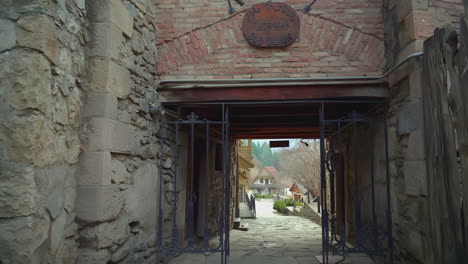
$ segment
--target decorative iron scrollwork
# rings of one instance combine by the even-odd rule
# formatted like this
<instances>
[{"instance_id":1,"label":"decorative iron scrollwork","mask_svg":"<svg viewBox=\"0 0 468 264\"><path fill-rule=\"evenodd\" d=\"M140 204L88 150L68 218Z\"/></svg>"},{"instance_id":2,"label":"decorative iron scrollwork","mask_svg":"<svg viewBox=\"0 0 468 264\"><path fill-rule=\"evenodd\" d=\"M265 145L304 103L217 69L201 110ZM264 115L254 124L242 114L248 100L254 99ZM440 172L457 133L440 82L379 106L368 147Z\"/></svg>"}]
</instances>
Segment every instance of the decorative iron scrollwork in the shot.
<instances>
[{"instance_id":1,"label":"decorative iron scrollwork","mask_svg":"<svg viewBox=\"0 0 468 264\"><path fill-rule=\"evenodd\" d=\"M193 112L191 112L191 114L187 116L187 120L189 121L193 121L198 120L199 116L197 115Z\"/></svg>"}]
</instances>

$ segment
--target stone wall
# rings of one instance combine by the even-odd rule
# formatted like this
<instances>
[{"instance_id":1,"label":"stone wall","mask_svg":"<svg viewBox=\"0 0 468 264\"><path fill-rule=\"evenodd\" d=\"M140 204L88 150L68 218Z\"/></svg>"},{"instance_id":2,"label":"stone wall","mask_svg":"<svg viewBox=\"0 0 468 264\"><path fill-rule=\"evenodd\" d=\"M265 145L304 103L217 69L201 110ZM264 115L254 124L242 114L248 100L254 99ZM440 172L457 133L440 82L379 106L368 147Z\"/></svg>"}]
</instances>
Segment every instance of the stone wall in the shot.
<instances>
[{"instance_id":1,"label":"stone wall","mask_svg":"<svg viewBox=\"0 0 468 264\"><path fill-rule=\"evenodd\" d=\"M421 83L422 79L422 66L420 57L411 60L401 68L390 75L388 79L391 96L388 115L390 156L391 164L390 168L392 185L392 208L394 228L393 234L397 259L403 263L432 263L432 254L430 247L432 238L427 217L429 213L429 204L427 188L427 176L425 146L423 103L422 96L423 87ZM436 27L455 23L463 12L462 1L433 0L415 1L386 0L384 4L386 43L387 68L389 69L404 58L411 54L423 51L423 43L426 38L432 35Z\"/></svg>"},{"instance_id":2,"label":"stone wall","mask_svg":"<svg viewBox=\"0 0 468 264\"><path fill-rule=\"evenodd\" d=\"M157 154L159 147L158 135L160 114L149 115L149 106L158 101L155 89L155 32L153 7L151 2L140 0L123 1L117 0L88 1L89 19L88 71L88 81L84 87L86 94L83 118L82 137L83 144L79 167L76 176L78 186L77 211L77 220L80 225L80 246L76 263L141 263L145 261L155 261L154 249L156 245L157 216L156 205L158 198L159 176Z\"/></svg>"},{"instance_id":3,"label":"stone wall","mask_svg":"<svg viewBox=\"0 0 468 264\"><path fill-rule=\"evenodd\" d=\"M299 39L289 47L272 49L257 49L248 44L242 35L241 24L246 8L261 1L246 1L246 6L230 16L226 1L216 0L202 5L191 1L185 0L168 3L156 3L158 35L158 58L157 71L162 79L229 79L346 76L378 75L384 66L383 25L381 10L381 0L347 1L338 0L317 2L309 13L303 12L306 3L294 1L285 1L297 10L301 21L301 29Z\"/></svg>"},{"instance_id":4,"label":"stone wall","mask_svg":"<svg viewBox=\"0 0 468 264\"><path fill-rule=\"evenodd\" d=\"M153 2L140 0L58 1L3 1L0 5L0 99L2 103L0 107L0 162L1 166L0 195L0 263L138 263L155 260L157 211L158 161L160 114L149 115L149 107L159 101L155 88L156 47Z\"/></svg>"},{"instance_id":5,"label":"stone wall","mask_svg":"<svg viewBox=\"0 0 468 264\"><path fill-rule=\"evenodd\" d=\"M87 27L87 13L84 0L66 1L1 1L0 6L0 179L0 263L74 263L78 246L77 226L75 218L76 181L74 175L77 168L79 154L82 149L80 135L84 89L86 81L86 64L85 47L89 39Z\"/></svg>"},{"instance_id":6,"label":"stone wall","mask_svg":"<svg viewBox=\"0 0 468 264\"><path fill-rule=\"evenodd\" d=\"M451 24L456 27L458 27L459 16L463 14L462 0L384 0L384 7L385 33L387 37L385 39L385 45L387 61L387 65L390 67L403 58L412 53L423 50L423 41L432 35L435 28Z\"/></svg>"}]
</instances>

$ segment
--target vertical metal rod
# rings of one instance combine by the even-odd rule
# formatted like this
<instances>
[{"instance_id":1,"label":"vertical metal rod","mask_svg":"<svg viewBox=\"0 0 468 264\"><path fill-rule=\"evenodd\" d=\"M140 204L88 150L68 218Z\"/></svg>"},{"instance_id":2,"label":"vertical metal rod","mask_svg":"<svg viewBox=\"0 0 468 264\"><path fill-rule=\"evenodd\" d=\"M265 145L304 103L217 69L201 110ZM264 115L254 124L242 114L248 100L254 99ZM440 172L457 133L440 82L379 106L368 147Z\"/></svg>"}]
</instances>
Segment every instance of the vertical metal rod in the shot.
<instances>
[{"instance_id":1,"label":"vertical metal rod","mask_svg":"<svg viewBox=\"0 0 468 264\"><path fill-rule=\"evenodd\" d=\"M209 162L210 156L210 134L209 136L210 129L210 125L207 121L206 126L206 150L205 159L206 163L205 165L206 181L205 202L205 228L204 237L205 249L209 249L210 248L209 243L210 234L209 233L208 223L209 197L208 192L209 194L210 174Z\"/></svg>"},{"instance_id":2,"label":"vertical metal rod","mask_svg":"<svg viewBox=\"0 0 468 264\"><path fill-rule=\"evenodd\" d=\"M230 157L231 152L230 137L229 114L230 115L229 111L229 107L226 106L225 111L226 111L225 115L226 115L225 121L226 129L226 147L227 149L226 156L227 176L226 174L227 184L227 193L226 191L227 202L226 206L228 209L227 213L226 232L225 236L226 244L226 250L225 259L226 257L225 263L227 263L229 255L230 255L230 232L231 208L230 204L231 200L231 155Z\"/></svg>"},{"instance_id":3,"label":"vertical metal rod","mask_svg":"<svg viewBox=\"0 0 468 264\"><path fill-rule=\"evenodd\" d=\"M162 224L163 226L162 219L163 211L162 202L163 182L163 163L164 155L163 151L164 139L164 130L168 128L163 127L161 131L160 137L160 150L159 171L159 189L158 214L159 212L158 221L158 243L159 248L163 248L163 246L162 239L163 235Z\"/></svg>"},{"instance_id":4,"label":"vertical metal rod","mask_svg":"<svg viewBox=\"0 0 468 264\"><path fill-rule=\"evenodd\" d=\"M358 166L358 151L357 140L358 142L357 133L357 122L356 118L357 118L355 113L353 113L353 118L352 122L353 126L353 145L352 143L354 155L353 156L354 165L355 195L355 207L356 235L357 247L360 247L362 242L361 237L361 222L360 199L359 195L360 195L359 191Z\"/></svg>"},{"instance_id":5,"label":"vertical metal rod","mask_svg":"<svg viewBox=\"0 0 468 264\"><path fill-rule=\"evenodd\" d=\"M321 192L322 214L322 258L323 262L328 264L328 223L326 199L326 182L325 159L325 130L324 126L325 114L325 109L324 104L322 101L320 111L320 150L321 162L320 166L321 172Z\"/></svg>"},{"instance_id":6,"label":"vertical metal rod","mask_svg":"<svg viewBox=\"0 0 468 264\"><path fill-rule=\"evenodd\" d=\"M330 180L330 205L331 215L330 219L331 229L331 241L334 241L334 239L336 235L336 210L335 189L335 184L336 166L334 158L336 158L331 156L334 155L333 152L332 146L330 144L330 156L331 160L329 160L330 164L329 178ZM335 256L335 249L333 253Z\"/></svg>"},{"instance_id":7,"label":"vertical metal rod","mask_svg":"<svg viewBox=\"0 0 468 264\"><path fill-rule=\"evenodd\" d=\"M174 201L173 220L172 239L172 243L174 248L177 247L178 240L177 235L178 237L177 224L177 203L178 197L177 189L178 173L179 151L179 123L176 123L176 138L174 164L175 167L174 172Z\"/></svg>"},{"instance_id":8,"label":"vertical metal rod","mask_svg":"<svg viewBox=\"0 0 468 264\"><path fill-rule=\"evenodd\" d=\"M194 198L194 149L194 123L191 123L190 126L191 136L190 134L191 140L191 156L190 154L191 159L190 182L189 203L189 247L192 247L194 244L194 207L195 203Z\"/></svg>"},{"instance_id":9,"label":"vertical metal rod","mask_svg":"<svg viewBox=\"0 0 468 264\"><path fill-rule=\"evenodd\" d=\"M374 249L376 250L378 245L377 228L376 212L375 203L376 203L375 198L375 177L374 156L374 146L373 139L374 139L372 135L373 133L373 124L370 120L369 123L368 134L371 146L370 147L370 166L371 180L372 209L372 219L373 223L372 227L373 231L373 237Z\"/></svg>"},{"instance_id":10,"label":"vertical metal rod","mask_svg":"<svg viewBox=\"0 0 468 264\"><path fill-rule=\"evenodd\" d=\"M387 197L387 235L388 243L390 258L390 263L393 263L393 238L392 221L391 206L390 181L389 156L388 143L388 127L387 118L388 112L388 108L386 105L385 110L384 118L385 142L385 153L386 165Z\"/></svg>"},{"instance_id":11,"label":"vertical metal rod","mask_svg":"<svg viewBox=\"0 0 468 264\"><path fill-rule=\"evenodd\" d=\"M226 197L223 198L225 199L221 199L221 209L220 230L220 237L221 257L221 264L225 264L225 250L226 250L224 238L225 220L225 211ZM225 106L223 103L221 107L222 109L221 113L222 117L222 125L221 123L222 129L221 141L222 143L222 154L223 156L222 163L223 170L222 185L224 189L226 185L226 183L225 164L224 159L225 147L224 145L226 128L225 125ZM224 194L225 196L225 191Z\"/></svg>"},{"instance_id":12,"label":"vertical metal rod","mask_svg":"<svg viewBox=\"0 0 468 264\"><path fill-rule=\"evenodd\" d=\"M341 220L340 237L340 241L343 258L343 262L346 258L345 251L345 238L346 234L345 227L345 183L344 179L343 162L344 155L343 154L344 152L342 148L341 141L341 121L338 121L338 136L337 134L338 142L338 152L340 156L339 164L340 168L339 175L338 175L340 179L340 186L341 200L340 198L341 206Z\"/></svg>"}]
</instances>

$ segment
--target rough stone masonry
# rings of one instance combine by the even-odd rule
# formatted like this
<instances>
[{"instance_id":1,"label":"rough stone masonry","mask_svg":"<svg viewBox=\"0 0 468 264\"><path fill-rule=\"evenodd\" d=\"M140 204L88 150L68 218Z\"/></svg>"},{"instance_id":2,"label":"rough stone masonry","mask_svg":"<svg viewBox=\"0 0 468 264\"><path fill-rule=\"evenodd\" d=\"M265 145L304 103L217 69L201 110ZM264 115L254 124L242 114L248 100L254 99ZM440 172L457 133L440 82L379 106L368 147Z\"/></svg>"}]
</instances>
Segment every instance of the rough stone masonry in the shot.
<instances>
[{"instance_id":1,"label":"rough stone masonry","mask_svg":"<svg viewBox=\"0 0 468 264\"><path fill-rule=\"evenodd\" d=\"M0 2L0 263L155 263L156 223L156 206L159 176L157 171L160 122L163 118L160 114L150 115L149 106L161 104L156 88L157 80L185 78L203 79L293 77L322 77L360 75L378 75L409 54L422 50L422 42L431 35L435 27L457 22L463 8L458 0L319 0L309 14L301 11L309 1L284 0L299 12L303 26L298 41L286 48L259 50L248 45L241 35L240 24L244 8L230 16L225 0L5 0ZM421 71L417 60L403 70L388 77L391 95L390 136L395 235L398 259L403 263L423 263L430 258L428 229L422 223L427 204L424 188L425 170L422 124L410 121L420 120L421 98ZM166 170L171 170L173 164L169 150L164 152ZM245 7L262 1L248 0Z\"/></svg>"},{"instance_id":2,"label":"rough stone masonry","mask_svg":"<svg viewBox=\"0 0 468 264\"><path fill-rule=\"evenodd\" d=\"M149 116L149 104L158 102L155 87L156 47L153 3L149 1L122 1L116 0L32 1L1 1L0 9L0 116L0 263L141 263L154 257L156 211L147 209L147 200L155 200L156 183L158 178L155 161L158 142L159 116Z\"/></svg>"}]
</instances>

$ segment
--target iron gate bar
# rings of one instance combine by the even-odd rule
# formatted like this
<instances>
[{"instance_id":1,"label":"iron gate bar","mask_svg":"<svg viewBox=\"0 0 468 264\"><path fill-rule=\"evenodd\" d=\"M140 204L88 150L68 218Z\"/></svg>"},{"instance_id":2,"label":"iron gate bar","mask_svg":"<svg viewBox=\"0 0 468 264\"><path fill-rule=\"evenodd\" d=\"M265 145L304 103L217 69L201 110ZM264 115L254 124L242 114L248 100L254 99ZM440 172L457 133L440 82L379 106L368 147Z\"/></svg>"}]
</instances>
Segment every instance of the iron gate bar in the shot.
<instances>
[{"instance_id":1,"label":"iron gate bar","mask_svg":"<svg viewBox=\"0 0 468 264\"><path fill-rule=\"evenodd\" d=\"M372 196L372 213L373 229L373 233L374 237L373 238L374 248L378 248L377 228L377 224L375 206L375 177L374 172L375 174L374 161L374 146L373 141L370 141L371 146L370 147L371 151L370 160L370 172L371 176ZM371 138L372 136L373 128L373 124L369 122L368 133L368 137Z\"/></svg>"},{"instance_id":2,"label":"iron gate bar","mask_svg":"<svg viewBox=\"0 0 468 264\"><path fill-rule=\"evenodd\" d=\"M393 232L392 217L391 208L390 185L390 178L389 159L388 136L388 107L389 106L385 105L384 118L385 121L384 124L385 151L386 167L387 193L387 232L389 233L388 238L388 245L390 252L390 263L393 263Z\"/></svg>"},{"instance_id":3,"label":"iron gate bar","mask_svg":"<svg viewBox=\"0 0 468 264\"><path fill-rule=\"evenodd\" d=\"M322 215L322 257L323 263L328 263L328 252L329 248L328 241L329 241L328 234L329 236L328 227L328 214L326 198L326 184L325 161L325 134L324 127L325 123L320 122L320 146L321 166L320 164L321 172L321 193ZM325 107L322 101L320 108L320 120L325 120Z\"/></svg>"},{"instance_id":4,"label":"iron gate bar","mask_svg":"<svg viewBox=\"0 0 468 264\"><path fill-rule=\"evenodd\" d=\"M205 255L210 255L214 253L221 253L221 263L227 263L227 259L229 246L229 202L228 195L230 195L230 162L228 138L229 127L227 126L228 118L227 109L223 103L221 110L223 112L221 121L212 121L205 119L199 120L197 115L193 113L187 116L185 120L181 119L174 121L167 121L162 123L160 146L159 175L158 228L157 251L173 255L184 253L201 253ZM214 126L220 126L222 133L221 137L222 149L223 174L221 184L223 197L219 200L221 207L221 212L219 218L219 245L212 247L209 242L211 237L208 220L209 200L209 176L205 174L207 190L204 195L205 201L204 200L205 207L203 236L201 246L197 245L197 240L195 236L196 229L195 225L196 205L200 205L202 195L197 197L195 189L195 185L200 191L200 179L195 183L195 128L201 127L205 127L205 157L206 161L205 165L206 173L208 173L210 164L209 158L211 138L210 133ZM179 234L177 226L178 178L180 148L180 130L188 126L190 143L189 142L191 159L190 164L191 167L188 180L190 185L187 196L188 216L188 225L187 244L183 247L178 238ZM173 165L174 171L173 170L174 179L172 208L168 209L163 209L163 192L165 191L163 179L164 169L163 163L167 157L164 151L164 147L166 143L170 146L174 143L168 137L168 132L173 126L175 130L175 153ZM172 228L168 242L164 243L163 216L165 210L172 210ZM167 202L172 203L168 199Z\"/></svg>"},{"instance_id":5,"label":"iron gate bar","mask_svg":"<svg viewBox=\"0 0 468 264\"><path fill-rule=\"evenodd\" d=\"M357 147L353 144L354 159L355 191L354 199L356 208L355 209L357 236L357 246L351 249L346 243L344 238L345 234L345 228L340 229L341 237L339 241L334 238L335 228L334 222L336 221L334 204L335 200L331 193L331 217L329 217L326 207L328 202L322 200L322 205L324 208L322 215L323 239L323 250L322 255L324 263L328 263L328 255L331 251L335 255L341 248L341 254L344 258L337 263L344 261L346 253L360 253L362 252L374 255L380 255L385 256L387 251L391 264L393 260L392 231L390 200L390 189L389 170L388 147L387 114L387 108L385 108L383 121L364 118L353 111L350 117L335 119L337 120L325 120L325 102L321 104L320 113L321 122L320 131L321 155L324 155L325 137L325 126L338 125L338 130L331 134L338 137L338 148L341 149L341 131L350 127L352 128L352 138L354 143L356 143L357 123L365 123L369 124L368 133L371 135L373 123L384 123L385 156L387 201L386 215L387 223L387 231L384 233L388 240L388 248L385 249L376 244L377 233L373 232L372 242L374 246L373 249L365 247L363 236L361 218L360 204L363 198L359 196L359 191L357 188L359 184L358 179L358 163L357 165L358 156ZM370 168L372 192L372 231L376 231L375 210L375 196L373 146L373 141L371 147L372 151L371 155ZM321 174L322 182L322 199L326 198L327 187L325 186L327 183L322 180L327 177L323 169ZM333 177L338 175L331 170L330 177L331 192L335 189ZM326 156L328 160L321 159L321 162L327 162L331 161L332 153ZM331 166L327 163L327 168L336 168L336 166ZM330 152L334 148L330 142ZM332 239L328 238L331 230ZM342 215L344 216L344 207L342 207ZM344 126L342 128L342 123L349 123ZM344 194L341 200L343 205ZM322 169L324 164L320 164ZM334 245L334 241L339 243Z\"/></svg>"}]
</instances>

